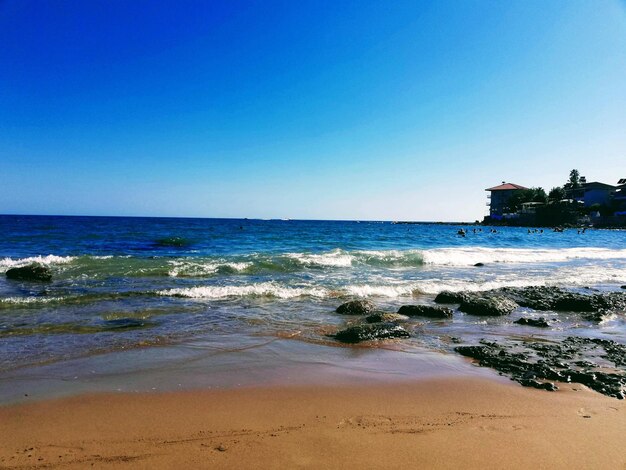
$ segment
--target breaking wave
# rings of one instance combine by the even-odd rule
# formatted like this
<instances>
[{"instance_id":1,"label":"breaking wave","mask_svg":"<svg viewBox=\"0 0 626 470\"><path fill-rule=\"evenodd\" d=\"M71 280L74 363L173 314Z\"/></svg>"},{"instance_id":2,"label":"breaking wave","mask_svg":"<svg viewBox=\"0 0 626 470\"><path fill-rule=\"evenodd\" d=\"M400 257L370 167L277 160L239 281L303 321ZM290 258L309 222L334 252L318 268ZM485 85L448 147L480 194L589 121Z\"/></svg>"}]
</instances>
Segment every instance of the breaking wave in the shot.
<instances>
[{"instance_id":1,"label":"breaking wave","mask_svg":"<svg viewBox=\"0 0 626 470\"><path fill-rule=\"evenodd\" d=\"M616 250L601 248L574 248L552 249L524 249L470 247L466 248L443 248L423 250L424 262L428 264L437 265L466 266L478 263L530 263L565 262L578 259L585 260L626 260L626 249Z\"/></svg>"},{"instance_id":2,"label":"breaking wave","mask_svg":"<svg viewBox=\"0 0 626 470\"><path fill-rule=\"evenodd\" d=\"M262 282L264 283L234 286L203 286L187 288L176 288L158 291L157 294L162 296L183 297L201 299L222 299L232 297L267 297L284 299L288 299L300 297L318 297L322 298L328 296L328 290L320 287L296 287L282 286L276 283L270 282Z\"/></svg>"},{"instance_id":3,"label":"breaking wave","mask_svg":"<svg viewBox=\"0 0 626 470\"><path fill-rule=\"evenodd\" d=\"M319 253L308 253L300 252L276 254L255 253L242 255L215 257L142 257L103 255L97 256L70 256L44 255L22 258L0 258L0 272L34 263L46 265L56 271L55 275L67 278L90 277L151 277L196 278L235 275L270 275L274 273L290 273L326 271L347 272L352 269L367 273L368 269L381 271L388 270L416 270L425 266L446 266L463 268L482 263L486 265L495 264L523 265L552 263L563 264L576 260L626 262L626 249L586 248L540 249L489 248L479 247L457 247L420 250L356 250L352 251L337 249Z\"/></svg>"},{"instance_id":4,"label":"breaking wave","mask_svg":"<svg viewBox=\"0 0 626 470\"><path fill-rule=\"evenodd\" d=\"M35 263L46 265L66 264L71 262L76 259L76 257L70 256L58 256L50 254L51 255L43 255L31 257L15 259L8 257L0 259L0 271L4 271L16 267L20 267Z\"/></svg>"}]
</instances>

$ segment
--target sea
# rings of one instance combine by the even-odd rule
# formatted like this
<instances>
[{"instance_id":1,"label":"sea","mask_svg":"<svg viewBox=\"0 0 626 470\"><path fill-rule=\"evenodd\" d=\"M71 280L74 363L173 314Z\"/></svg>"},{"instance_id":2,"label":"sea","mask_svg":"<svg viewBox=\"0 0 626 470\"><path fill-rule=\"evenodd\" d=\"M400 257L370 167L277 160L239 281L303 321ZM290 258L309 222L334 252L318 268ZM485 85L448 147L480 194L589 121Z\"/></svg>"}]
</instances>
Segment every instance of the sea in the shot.
<instances>
[{"instance_id":1,"label":"sea","mask_svg":"<svg viewBox=\"0 0 626 470\"><path fill-rule=\"evenodd\" d=\"M609 338L626 344L626 320L621 314L596 323L562 313L558 327L545 331L512 324L511 319L474 317L457 312L451 320L416 320L409 325L412 338L350 346L339 344L331 335L356 320L335 313L337 306L350 299L367 298L384 311L395 312L401 305L430 303L441 290L483 290L506 286L559 286L582 290L619 290L626 282L626 230L568 229L560 233L547 228L488 227L429 223L399 223L388 221L332 221L176 218L38 216L0 215L0 403L77 392L109 390L136 391L202 387L252 386L280 382L298 383L324 381L387 379L390 374L405 379L446 372L489 375L453 353L453 345L488 338L506 338L527 335L548 341L571 334ZM36 262L48 267L53 274L50 283L7 280L5 271Z\"/></svg>"}]
</instances>

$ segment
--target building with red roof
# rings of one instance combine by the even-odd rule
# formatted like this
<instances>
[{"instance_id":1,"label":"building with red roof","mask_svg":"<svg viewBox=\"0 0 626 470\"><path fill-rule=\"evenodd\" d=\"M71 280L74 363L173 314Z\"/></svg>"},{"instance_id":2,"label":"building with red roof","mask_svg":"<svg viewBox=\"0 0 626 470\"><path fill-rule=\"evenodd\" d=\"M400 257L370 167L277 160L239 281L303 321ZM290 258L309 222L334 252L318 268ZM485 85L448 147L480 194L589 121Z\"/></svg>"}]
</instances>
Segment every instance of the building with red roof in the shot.
<instances>
[{"instance_id":1,"label":"building with red roof","mask_svg":"<svg viewBox=\"0 0 626 470\"><path fill-rule=\"evenodd\" d=\"M488 204L490 208L490 217L497 220L501 219L506 211L507 205L510 198L516 191L528 189L527 187L512 183L502 182L502 184L486 189L486 191L490 191L489 200Z\"/></svg>"}]
</instances>

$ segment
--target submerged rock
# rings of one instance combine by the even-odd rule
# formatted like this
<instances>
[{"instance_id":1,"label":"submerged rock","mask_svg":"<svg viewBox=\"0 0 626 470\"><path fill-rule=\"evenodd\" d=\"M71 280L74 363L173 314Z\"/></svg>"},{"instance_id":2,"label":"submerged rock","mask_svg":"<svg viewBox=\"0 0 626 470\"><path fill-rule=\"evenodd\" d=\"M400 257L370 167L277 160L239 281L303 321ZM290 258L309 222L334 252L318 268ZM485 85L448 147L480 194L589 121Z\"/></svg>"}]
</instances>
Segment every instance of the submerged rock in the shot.
<instances>
[{"instance_id":1,"label":"submerged rock","mask_svg":"<svg viewBox=\"0 0 626 470\"><path fill-rule=\"evenodd\" d=\"M371 313L375 308L374 304L367 300L354 300L345 303L339 306L335 311L340 314L351 315L365 315Z\"/></svg>"},{"instance_id":2,"label":"submerged rock","mask_svg":"<svg viewBox=\"0 0 626 470\"><path fill-rule=\"evenodd\" d=\"M519 306L513 301L503 296L493 296L491 297L475 297L469 298L461 303L459 310L472 315L487 316L501 316L509 314Z\"/></svg>"},{"instance_id":3,"label":"submerged rock","mask_svg":"<svg viewBox=\"0 0 626 470\"><path fill-rule=\"evenodd\" d=\"M52 275L48 267L38 264L32 264L22 267L12 268L6 271L6 275L7 279L33 281L51 281Z\"/></svg>"},{"instance_id":4,"label":"submerged rock","mask_svg":"<svg viewBox=\"0 0 626 470\"><path fill-rule=\"evenodd\" d=\"M402 315L413 316L422 316L434 318L449 318L453 316L453 312L450 308L437 306L421 305L406 305L399 308L398 313Z\"/></svg>"},{"instance_id":5,"label":"submerged rock","mask_svg":"<svg viewBox=\"0 0 626 470\"><path fill-rule=\"evenodd\" d=\"M371 340L391 338L405 338L410 337L410 333L396 323L388 322L385 323L376 323L356 325L340 331L335 334L335 338L340 341L346 343L356 343Z\"/></svg>"},{"instance_id":6,"label":"submerged rock","mask_svg":"<svg viewBox=\"0 0 626 470\"><path fill-rule=\"evenodd\" d=\"M408 320L408 316L394 313L380 312L376 312L366 317L365 321L368 323L393 322L396 322Z\"/></svg>"},{"instance_id":7,"label":"submerged rock","mask_svg":"<svg viewBox=\"0 0 626 470\"><path fill-rule=\"evenodd\" d=\"M521 325L546 328L545 327L550 327L550 323L544 318L542 317L537 319L529 318L521 318L513 322L514 323Z\"/></svg>"},{"instance_id":8,"label":"submerged rock","mask_svg":"<svg viewBox=\"0 0 626 470\"><path fill-rule=\"evenodd\" d=\"M103 325L103 329L109 331L121 331L133 329L143 328L151 325L151 323L143 320L131 318L119 318L121 319L106 320Z\"/></svg>"},{"instance_id":9,"label":"submerged rock","mask_svg":"<svg viewBox=\"0 0 626 470\"><path fill-rule=\"evenodd\" d=\"M476 263L472 266L477 267L483 267L484 265L484 263L480 262Z\"/></svg>"}]
</instances>

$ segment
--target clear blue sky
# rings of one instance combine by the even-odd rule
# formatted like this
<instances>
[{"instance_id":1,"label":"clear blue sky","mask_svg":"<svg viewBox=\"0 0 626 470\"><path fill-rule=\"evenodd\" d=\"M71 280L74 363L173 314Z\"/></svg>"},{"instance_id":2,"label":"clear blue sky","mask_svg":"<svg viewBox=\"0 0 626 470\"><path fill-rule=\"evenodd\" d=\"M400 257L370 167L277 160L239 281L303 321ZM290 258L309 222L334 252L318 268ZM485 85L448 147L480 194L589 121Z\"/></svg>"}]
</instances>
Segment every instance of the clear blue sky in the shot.
<instances>
[{"instance_id":1,"label":"clear blue sky","mask_svg":"<svg viewBox=\"0 0 626 470\"><path fill-rule=\"evenodd\" d=\"M572 167L588 178L613 183L626 176L626 3L617 0L425 1L257 1L56 1L0 0L0 213L359 219L472 220L485 215L485 188L505 181L548 188L563 183Z\"/></svg>"}]
</instances>

